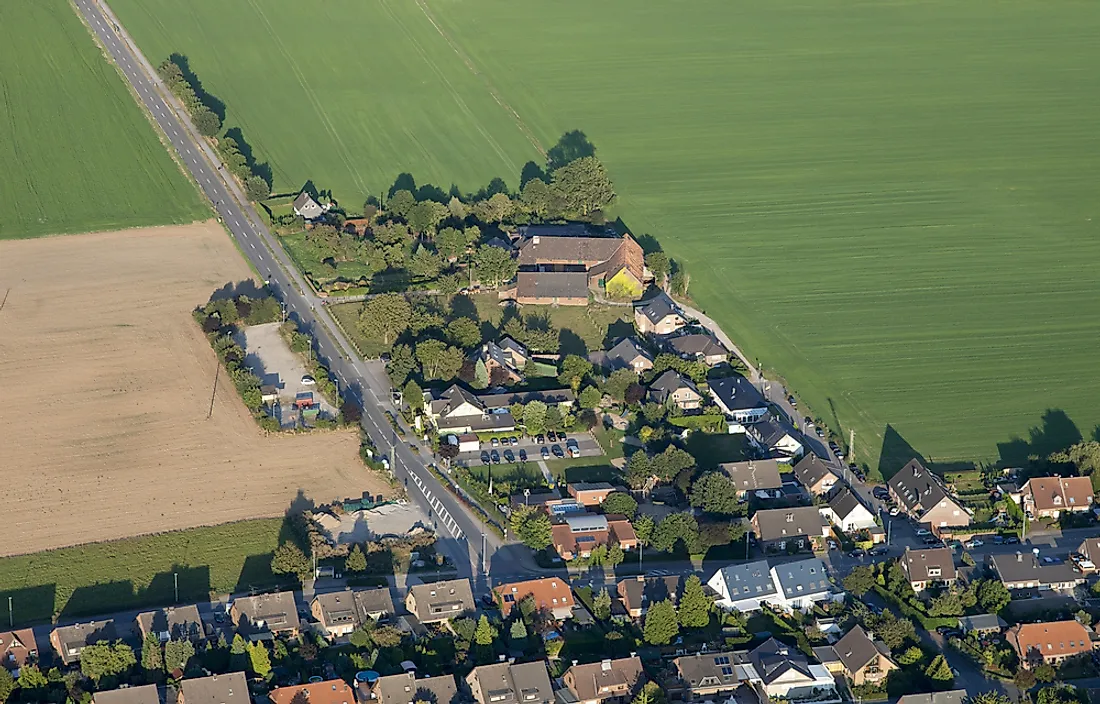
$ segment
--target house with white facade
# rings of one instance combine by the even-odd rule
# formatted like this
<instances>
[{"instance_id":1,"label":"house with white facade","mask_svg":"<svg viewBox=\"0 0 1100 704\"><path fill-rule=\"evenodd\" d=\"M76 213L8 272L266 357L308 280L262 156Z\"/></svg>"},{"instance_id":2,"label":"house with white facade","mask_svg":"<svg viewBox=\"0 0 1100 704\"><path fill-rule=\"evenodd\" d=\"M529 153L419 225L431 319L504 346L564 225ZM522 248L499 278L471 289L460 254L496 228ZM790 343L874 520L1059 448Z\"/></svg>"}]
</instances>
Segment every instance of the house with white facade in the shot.
<instances>
[{"instance_id":1,"label":"house with white facade","mask_svg":"<svg viewBox=\"0 0 1100 704\"><path fill-rule=\"evenodd\" d=\"M722 410L728 420L728 432L732 434L747 432L747 427L767 416L769 410L765 399L747 378L736 374L729 377L711 380L709 384L709 392L716 405Z\"/></svg>"},{"instance_id":2,"label":"house with white facade","mask_svg":"<svg viewBox=\"0 0 1100 704\"><path fill-rule=\"evenodd\" d=\"M770 572L777 589L776 596L772 604L787 611L805 611L818 602L835 601L843 598L844 593L836 589L829 580L824 562L818 558L811 558L792 562L779 564L771 568Z\"/></svg>"},{"instance_id":3,"label":"house with white facade","mask_svg":"<svg viewBox=\"0 0 1100 704\"><path fill-rule=\"evenodd\" d=\"M863 504L853 492L846 487L839 487L825 506L820 507L821 514L834 525L846 532L875 528L877 525L874 514Z\"/></svg>"},{"instance_id":4,"label":"house with white facade","mask_svg":"<svg viewBox=\"0 0 1100 704\"><path fill-rule=\"evenodd\" d=\"M708 581L706 585L717 594L715 605L724 610L736 610L743 613L757 610L766 604L772 607L788 611L809 609L815 603L838 600L843 597L843 592L835 588L830 581L824 563L817 557L769 566L768 561L763 560L720 568Z\"/></svg>"}]
</instances>

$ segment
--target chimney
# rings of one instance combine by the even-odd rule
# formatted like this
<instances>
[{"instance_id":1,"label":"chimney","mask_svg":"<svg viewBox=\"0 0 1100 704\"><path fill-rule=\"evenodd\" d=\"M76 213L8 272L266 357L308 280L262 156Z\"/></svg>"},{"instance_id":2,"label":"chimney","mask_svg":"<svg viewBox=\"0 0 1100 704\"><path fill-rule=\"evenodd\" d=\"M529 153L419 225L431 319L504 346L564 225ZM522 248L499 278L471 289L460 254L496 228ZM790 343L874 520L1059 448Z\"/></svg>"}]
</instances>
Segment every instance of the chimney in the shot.
<instances>
[{"instance_id":1,"label":"chimney","mask_svg":"<svg viewBox=\"0 0 1100 704\"><path fill-rule=\"evenodd\" d=\"M612 667L611 659L606 659L601 662L601 667L602 671L610 671Z\"/></svg>"},{"instance_id":2,"label":"chimney","mask_svg":"<svg viewBox=\"0 0 1100 704\"><path fill-rule=\"evenodd\" d=\"M572 666L574 666L574 667L578 665L578 660L574 659L573 661L572 659Z\"/></svg>"},{"instance_id":3,"label":"chimney","mask_svg":"<svg viewBox=\"0 0 1100 704\"><path fill-rule=\"evenodd\" d=\"M537 235L533 236L532 241L534 245L539 245L540 243L540 236Z\"/></svg>"}]
</instances>

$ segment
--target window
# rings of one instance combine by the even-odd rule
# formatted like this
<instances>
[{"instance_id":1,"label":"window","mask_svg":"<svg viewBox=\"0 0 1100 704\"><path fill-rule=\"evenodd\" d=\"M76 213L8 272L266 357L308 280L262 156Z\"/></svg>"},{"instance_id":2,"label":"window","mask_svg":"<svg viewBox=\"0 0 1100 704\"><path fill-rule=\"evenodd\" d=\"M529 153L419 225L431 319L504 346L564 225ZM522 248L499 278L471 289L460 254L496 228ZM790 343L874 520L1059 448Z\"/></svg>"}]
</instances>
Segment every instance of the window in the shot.
<instances>
[{"instance_id":1,"label":"window","mask_svg":"<svg viewBox=\"0 0 1100 704\"><path fill-rule=\"evenodd\" d=\"M724 676L733 676L733 668L728 666L721 667L721 671Z\"/></svg>"},{"instance_id":2,"label":"window","mask_svg":"<svg viewBox=\"0 0 1100 704\"><path fill-rule=\"evenodd\" d=\"M716 658L715 656L714 661L716 665L730 665L730 660L728 656L721 656Z\"/></svg>"}]
</instances>

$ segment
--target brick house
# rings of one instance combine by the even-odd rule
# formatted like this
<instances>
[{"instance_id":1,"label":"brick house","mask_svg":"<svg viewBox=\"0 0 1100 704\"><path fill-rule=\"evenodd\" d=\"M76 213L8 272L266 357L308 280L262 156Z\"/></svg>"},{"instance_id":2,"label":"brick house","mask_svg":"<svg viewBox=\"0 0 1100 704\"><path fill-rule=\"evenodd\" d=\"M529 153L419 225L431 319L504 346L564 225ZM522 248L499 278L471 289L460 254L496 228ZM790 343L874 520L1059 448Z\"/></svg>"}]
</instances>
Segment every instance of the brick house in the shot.
<instances>
[{"instance_id":1,"label":"brick house","mask_svg":"<svg viewBox=\"0 0 1100 704\"><path fill-rule=\"evenodd\" d=\"M584 664L574 664L566 670L562 677L562 682L577 704L600 704L604 702L629 702L644 682L645 677L641 661L636 655L627 658L613 659L606 659L596 663Z\"/></svg>"},{"instance_id":2,"label":"brick house","mask_svg":"<svg viewBox=\"0 0 1100 704\"><path fill-rule=\"evenodd\" d=\"M939 477L923 466L919 460L913 459L900 470L887 482L889 493L903 510L918 523L927 525L935 529L969 525L971 521L970 515L947 491Z\"/></svg>"},{"instance_id":3,"label":"brick house","mask_svg":"<svg viewBox=\"0 0 1100 704\"><path fill-rule=\"evenodd\" d=\"M914 592L918 593L933 585L951 585L956 581L957 575L951 550L944 548L921 549L913 550L906 546L905 553L899 559L900 566L909 581Z\"/></svg>"},{"instance_id":4,"label":"brick house","mask_svg":"<svg viewBox=\"0 0 1100 704\"><path fill-rule=\"evenodd\" d=\"M650 401L663 405L669 404L677 406L682 410L695 410L702 407L703 398L695 384L675 370L669 369L651 383L648 392L648 397Z\"/></svg>"},{"instance_id":5,"label":"brick house","mask_svg":"<svg viewBox=\"0 0 1100 704\"><path fill-rule=\"evenodd\" d=\"M607 482L576 482L568 485L568 493L580 504L586 507L597 507L601 505L608 495L614 492L616 488Z\"/></svg>"},{"instance_id":6,"label":"brick house","mask_svg":"<svg viewBox=\"0 0 1100 704\"><path fill-rule=\"evenodd\" d=\"M1021 666L1029 669L1041 663L1056 665L1067 658L1093 651L1093 644L1088 629L1076 620L1066 620L1053 622L1015 625L1006 632L1006 639L1018 655Z\"/></svg>"},{"instance_id":7,"label":"brick house","mask_svg":"<svg viewBox=\"0 0 1100 704\"><path fill-rule=\"evenodd\" d=\"M793 466L794 476L806 489L811 494L817 496L823 496L830 493L839 481L839 477L827 463L811 452L807 454Z\"/></svg>"},{"instance_id":8,"label":"brick house","mask_svg":"<svg viewBox=\"0 0 1100 704\"><path fill-rule=\"evenodd\" d=\"M799 550L820 548L829 530L827 521L823 517L816 506L758 510L750 521L751 529L765 551L785 551L791 543Z\"/></svg>"},{"instance_id":9,"label":"brick house","mask_svg":"<svg viewBox=\"0 0 1100 704\"><path fill-rule=\"evenodd\" d=\"M536 610L544 611L559 620L571 618L575 602L568 582L556 577L548 577L538 579L500 584L492 589L504 617L507 618L520 602L528 596L532 597Z\"/></svg>"},{"instance_id":10,"label":"brick house","mask_svg":"<svg viewBox=\"0 0 1100 704\"><path fill-rule=\"evenodd\" d=\"M676 303L666 294L662 291L658 295L635 306L634 317L636 328L642 333L662 336L671 334L685 325L686 321Z\"/></svg>"},{"instance_id":11,"label":"brick house","mask_svg":"<svg viewBox=\"0 0 1100 704\"><path fill-rule=\"evenodd\" d=\"M1021 488L1019 493L1021 506L1028 515L1034 518L1058 518L1063 511L1078 512L1088 512L1094 507L1094 496L1090 477L1042 477L1029 479Z\"/></svg>"},{"instance_id":12,"label":"brick house","mask_svg":"<svg viewBox=\"0 0 1100 704\"><path fill-rule=\"evenodd\" d=\"M587 558L595 547L617 545L624 550L631 550L637 547L637 538L632 526L625 516L617 515L581 514L577 513L554 519L552 526L552 544L563 560L571 560L577 557Z\"/></svg>"}]
</instances>

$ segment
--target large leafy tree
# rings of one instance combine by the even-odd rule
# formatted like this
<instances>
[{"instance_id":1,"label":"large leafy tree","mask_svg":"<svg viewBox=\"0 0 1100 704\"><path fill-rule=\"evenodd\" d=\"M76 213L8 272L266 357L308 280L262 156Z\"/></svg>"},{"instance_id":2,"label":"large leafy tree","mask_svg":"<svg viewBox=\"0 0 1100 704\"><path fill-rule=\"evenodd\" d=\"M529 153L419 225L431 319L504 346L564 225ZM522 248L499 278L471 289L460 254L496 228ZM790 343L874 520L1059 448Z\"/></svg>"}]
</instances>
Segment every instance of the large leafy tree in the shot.
<instances>
[{"instance_id":1,"label":"large leafy tree","mask_svg":"<svg viewBox=\"0 0 1100 704\"><path fill-rule=\"evenodd\" d=\"M193 643L189 640L177 640L173 639L164 644L164 663L166 671L170 671L178 668L184 671L188 663L195 654L195 649Z\"/></svg>"},{"instance_id":2,"label":"large leafy tree","mask_svg":"<svg viewBox=\"0 0 1100 704\"><path fill-rule=\"evenodd\" d=\"M643 630L643 636L646 642L652 645L666 645L674 639L679 631L678 620L675 607L670 600L666 599L651 605L646 614Z\"/></svg>"},{"instance_id":3,"label":"large leafy tree","mask_svg":"<svg viewBox=\"0 0 1100 704\"><path fill-rule=\"evenodd\" d=\"M295 575L300 581L304 581L311 576L311 568L309 560L301 549L292 542L288 541L278 547L274 552L271 564L271 571L276 574L288 574Z\"/></svg>"},{"instance_id":4,"label":"large leafy tree","mask_svg":"<svg viewBox=\"0 0 1100 704\"><path fill-rule=\"evenodd\" d=\"M561 371L558 377L559 383L570 386L575 391L579 388L581 384L588 376L592 372L593 366L587 359L573 354L568 354L562 362Z\"/></svg>"},{"instance_id":5,"label":"large leafy tree","mask_svg":"<svg viewBox=\"0 0 1100 704\"><path fill-rule=\"evenodd\" d=\"M103 640L93 645L87 646L81 651L80 660L82 673L97 683L104 677L120 675L138 663L133 648L121 641L110 643Z\"/></svg>"},{"instance_id":6,"label":"large leafy tree","mask_svg":"<svg viewBox=\"0 0 1100 704\"><path fill-rule=\"evenodd\" d=\"M989 613L997 613L1007 606L1011 600L1011 595L1009 591L999 579L987 579L982 581L978 589L977 596L982 609Z\"/></svg>"},{"instance_id":7,"label":"large leafy tree","mask_svg":"<svg viewBox=\"0 0 1100 704\"><path fill-rule=\"evenodd\" d=\"M628 519L633 520L637 512L638 504L634 498L625 492L613 492L607 496L602 504L602 508L605 514L620 514L625 515Z\"/></svg>"},{"instance_id":8,"label":"large leafy tree","mask_svg":"<svg viewBox=\"0 0 1100 704\"><path fill-rule=\"evenodd\" d=\"M413 371L418 367L411 349L408 345L401 344L393 347L390 353L391 359L387 364L387 372L393 385L396 387L403 385Z\"/></svg>"},{"instance_id":9,"label":"large leafy tree","mask_svg":"<svg viewBox=\"0 0 1100 704\"><path fill-rule=\"evenodd\" d=\"M475 347L480 344L482 338L480 328L474 320L465 316L456 318L448 323L446 330L448 338L452 343L461 348L469 349Z\"/></svg>"},{"instance_id":10,"label":"large leafy tree","mask_svg":"<svg viewBox=\"0 0 1100 704\"><path fill-rule=\"evenodd\" d=\"M699 577L693 574L686 580L683 593L680 599L678 607L680 624L686 628L702 628L708 625L710 621L710 615L713 605L711 599L706 595Z\"/></svg>"},{"instance_id":11,"label":"large leafy tree","mask_svg":"<svg viewBox=\"0 0 1100 704\"><path fill-rule=\"evenodd\" d=\"M448 208L443 204L428 200L420 202L410 208L406 216L407 223L413 231L424 234L430 237L435 235L436 228L449 214Z\"/></svg>"},{"instance_id":12,"label":"large leafy tree","mask_svg":"<svg viewBox=\"0 0 1100 704\"><path fill-rule=\"evenodd\" d=\"M542 432L546 428L547 418L547 407L545 403L540 401L531 401L524 406L523 419L528 434L537 434Z\"/></svg>"},{"instance_id":13,"label":"large leafy tree","mask_svg":"<svg viewBox=\"0 0 1100 704\"><path fill-rule=\"evenodd\" d=\"M416 344L415 354L416 358L420 363L425 379L435 379L446 380L453 379L458 373L462 365L463 357L461 350L447 345L441 341L433 339L428 339Z\"/></svg>"},{"instance_id":14,"label":"large leafy tree","mask_svg":"<svg viewBox=\"0 0 1100 704\"><path fill-rule=\"evenodd\" d=\"M397 217L406 217L411 210L416 204L416 199L410 191L406 190L398 190L391 195L385 207L389 213Z\"/></svg>"},{"instance_id":15,"label":"large leafy tree","mask_svg":"<svg viewBox=\"0 0 1100 704\"><path fill-rule=\"evenodd\" d=\"M652 542L653 547L664 552L673 552L681 543L689 554L695 554L699 548L699 531L698 524L694 516L688 512L681 512L668 515L658 523L653 533Z\"/></svg>"},{"instance_id":16,"label":"large leafy tree","mask_svg":"<svg viewBox=\"0 0 1100 704\"><path fill-rule=\"evenodd\" d=\"M574 161L555 170L552 175L552 185L563 196L568 211L584 216L590 215L592 211L600 209L611 203L615 196L614 188L606 170L596 157L588 156Z\"/></svg>"},{"instance_id":17,"label":"large leafy tree","mask_svg":"<svg viewBox=\"0 0 1100 704\"><path fill-rule=\"evenodd\" d=\"M359 329L366 337L382 339L383 343L388 346L409 326L412 310L408 301L402 294L394 293L390 293L377 296L366 301L361 310L358 323Z\"/></svg>"},{"instance_id":18,"label":"large leafy tree","mask_svg":"<svg viewBox=\"0 0 1100 704\"><path fill-rule=\"evenodd\" d=\"M552 530L550 518L545 512L538 508L525 506L519 508L512 513L510 524L512 532L527 546L535 550L540 550L552 545Z\"/></svg>"},{"instance_id":19,"label":"large leafy tree","mask_svg":"<svg viewBox=\"0 0 1100 704\"><path fill-rule=\"evenodd\" d=\"M602 399L602 395L599 390L592 386L587 386L580 392L579 399L579 403L582 408L590 409L594 409L598 407Z\"/></svg>"},{"instance_id":20,"label":"large leafy tree","mask_svg":"<svg viewBox=\"0 0 1100 704\"><path fill-rule=\"evenodd\" d=\"M694 482L691 488L690 497L690 502L692 506L699 508L708 513L730 515L738 513L739 505L737 489L730 477L720 471L715 471L706 474Z\"/></svg>"},{"instance_id":21,"label":"large leafy tree","mask_svg":"<svg viewBox=\"0 0 1100 704\"><path fill-rule=\"evenodd\" d=\"M518 264L509 251L495 246L484 245L477 248L474 258L474 268L476 277L484 284L491 287L495 287L510 280L516 276Z\"/></svg>"},{"instance_id":22,"label":"large leafy tree","mask_svg":"<svg viewBox=\"0 0 1100 704\"><path fill-rule=\"evenodd\" d=\"M843 580L843 587L857 597L861 597L873 588L875 583L875 576L872 566L855 566Z\"/></svg>"},{"instance_id":23,"label":"large leafy tree","mask_svg":"<svg viewBox=\"0 0 1100 704\"><path fill-rule=\"evenodd\" d=\"M451 259L458 259L464 255L468 246L465 234L462 231L455 228L448 227L440 230L435 239L435 243L439 252L444 258Z\"/></svg>"}]
</instances>

